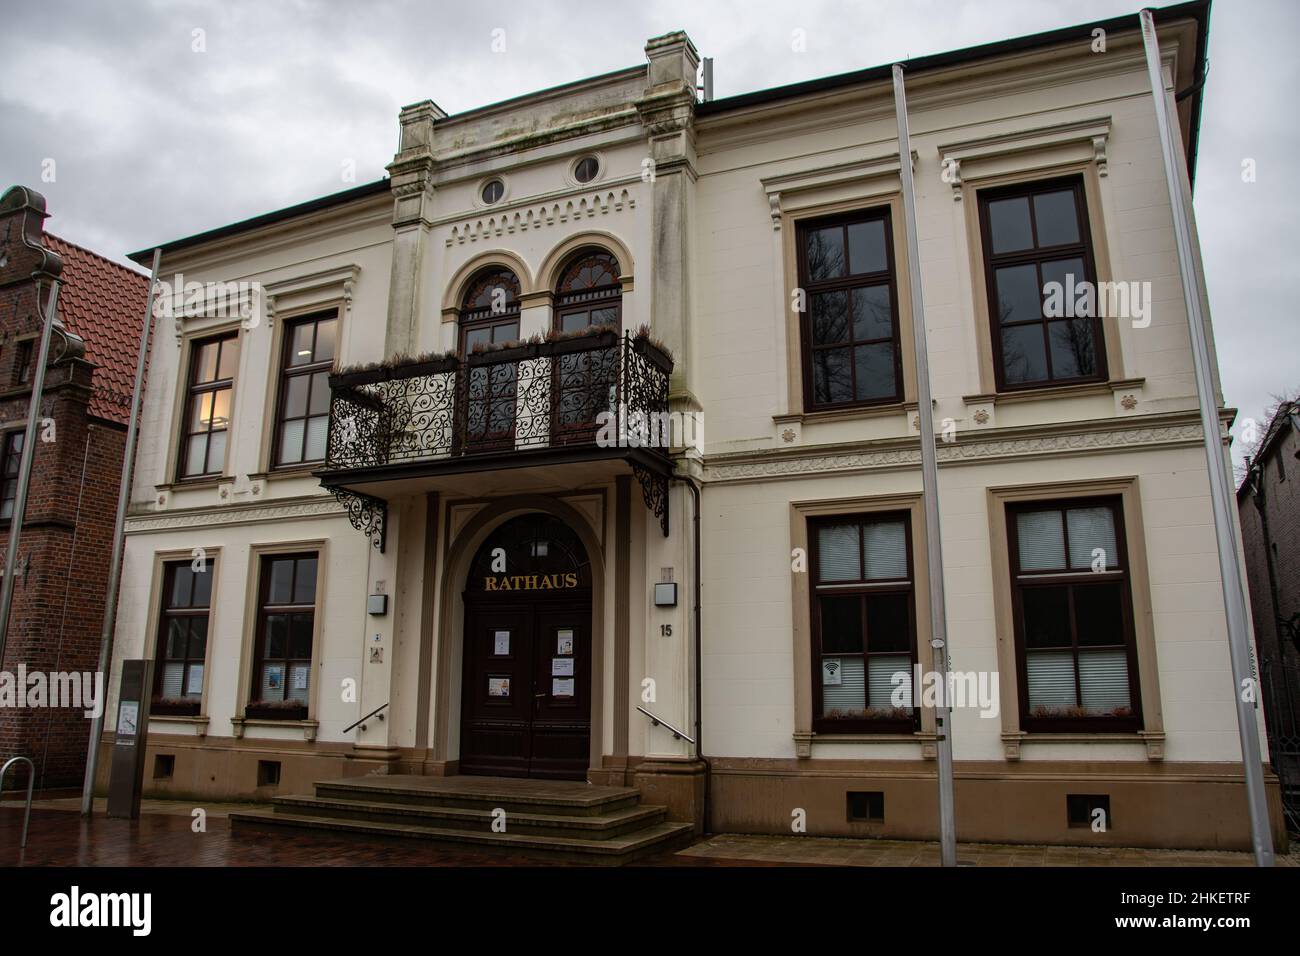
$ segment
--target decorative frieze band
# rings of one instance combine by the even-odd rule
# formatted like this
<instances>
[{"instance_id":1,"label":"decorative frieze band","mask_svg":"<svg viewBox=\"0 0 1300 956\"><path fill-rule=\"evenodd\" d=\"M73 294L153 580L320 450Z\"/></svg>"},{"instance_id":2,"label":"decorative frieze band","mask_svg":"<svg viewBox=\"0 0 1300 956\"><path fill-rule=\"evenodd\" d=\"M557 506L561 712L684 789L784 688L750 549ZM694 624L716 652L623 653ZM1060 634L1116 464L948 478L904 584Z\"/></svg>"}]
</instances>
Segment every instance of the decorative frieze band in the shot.
<instances>
[{"instance_id":1,"label":"decorative frieze band","mask_svg":"<svg viewBox=\"0 0 1300 956\"><path fill-rule=\"evenodd\" d=\"M226 526L254 522L269 522L320 517L346 517L348 512L331 497L318 500L237 508L206 509L165 514L131 516L126 519L125 530L127 534L163 531L199 527Z\"/></svg>"},{"instance_id":2,"label":"decorative frieze band","mask_svg":"<svg viewBox=\"0 0 1300 956\"><path fill-rule=\"evenodd\" d=\"M1142 447L1178 445L1199 443L1201 434L1199 423L1192 422L1129 428L1117 428L983 440L962 437L955 442L937 442L937 457L940 464L1073 454L1109 450L1131 450ZM734 463L715 459L705 463L705 481L736 481L920 466L919 445L891 446L878 449L855 448L810 455L779 451L748 454Z\"/></svg>"},{"instance_id":3,"label":"decorative frieze band","mask_svg":"<svg viewBox=\"0 0 1300 956\"><path fill-rule=\"evenodd\" d=\"M495 238L504 235L619 211L635 208L635 198L627 188L521 208L457 223L451 227L445 246Z\"/></svg>"}]
</instances>

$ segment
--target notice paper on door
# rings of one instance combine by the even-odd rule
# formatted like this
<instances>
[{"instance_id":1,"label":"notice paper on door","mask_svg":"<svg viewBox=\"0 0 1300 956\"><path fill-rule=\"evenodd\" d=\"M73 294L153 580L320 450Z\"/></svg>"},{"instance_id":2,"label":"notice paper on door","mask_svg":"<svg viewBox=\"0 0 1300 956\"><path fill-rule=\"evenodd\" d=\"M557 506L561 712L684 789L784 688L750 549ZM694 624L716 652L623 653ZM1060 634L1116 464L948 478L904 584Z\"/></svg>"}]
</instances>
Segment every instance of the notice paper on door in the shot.
<instances>
[{"instance_id":1,"label":"notice paper on door","mask_svg":"<svg viewBox=\"0 0 1300 956\"><path fill-rule=\"evenodd\" d=\"M510 651L510 631L505 630L494 632L494 655L499 656L509 655Z\"/></svg>"},{"instance_id":2,"label":"notice paper on door","mask_svg":"<svg viewBox=\"0 0 1300 956\"><path fill-rule=\"evenodd\" d=\"M574 673L574 658L553 658L551 672L553 676L572 676Z\"/></svg>"},{"instance_id":3,"label":"notice paper on door","mask_svg":"<svg viewBox=\"0 0 1300 956\"><path fill-rule=\"evenodd\" d=\"M572 698L574 695L574 680L571 676L570 678L553 678L552 685L552 697L559 698Z\"/></svg>"}]
</instances>

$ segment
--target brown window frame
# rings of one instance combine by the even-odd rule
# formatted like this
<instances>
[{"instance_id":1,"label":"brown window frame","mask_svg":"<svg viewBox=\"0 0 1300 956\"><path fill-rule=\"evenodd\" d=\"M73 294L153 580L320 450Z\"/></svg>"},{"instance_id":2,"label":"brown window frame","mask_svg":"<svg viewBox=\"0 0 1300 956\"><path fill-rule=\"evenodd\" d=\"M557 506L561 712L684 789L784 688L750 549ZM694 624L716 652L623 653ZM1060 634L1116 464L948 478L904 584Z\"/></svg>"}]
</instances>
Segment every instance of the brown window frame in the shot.
<instances>
[{"instance_id":1,"label":"brown window frame","mask_svg":"<svg viewBox=\"0 0 1300 956\"><path fill-rule=\"evenodd\" d=\"M201 480L224 474L225 458L229 452L231 428L233 421L233 391L236 371L227 379L214 379L210 382L196 383L199 360L205 347L216 344L218 348L215 372L219 374L222 354L227 342L235 342L237 349L241 347L237 330L196 340L191 343L186 382L186 390L176 466L176 480L180 482ZM200 397L227 390L231 393L230 417L225 428L213 428L210 420L207 429L199 431L189 431L195 401ZM204 457L209 468L193 474L185 474L190 438L201 434L207 435ZM208 459L211 451L211 436L218 431L226 433L226 450L214 471Z\"/></svg>"},{"instance_id":2,"label":"brown window frame","mask_svg":"<svg viewBox=\"0 0 1300 956\"><path fill-rule=\"evenodd\" d=\"M622 329L622 301L621 266L616 255L604 248L594 246L581 249L569 256L556 281L552 322L553 331L559 335L580 335L597 329L617 333ZM557 355L552 359L551 392L553 396L551 434L553 444L588 443L595 439L597 415L609 407L617 383L619 352L613 348ZM591 260L602 260L614 282L575 289L571 278ZM589 321L596 310L612 311L612 320L598 325ZM565 319L586 316L586 326L564 329Z\"/></svg>"},{"instance_id":3,"label":"brown window frame","mask_svg":"<svg viewBox=\"0 0 1300 956\"><path fill-rule=\"evenodd\" d=\"M4 433L0 462L0 514L1 516L4 502L16 502L19 473L21 469L22 444L25 439L25 431L21 429L14 429ZM12 506L9 515L0 517L0 525L7 525L12 519Z\"/></svg>"},{"instance_id":4,"label":"brown window frame","mask_svg":"<svg viewBox=\"0 0 1300 956\"><path fill-rule=\"evenodd\" d=\"M310 413L312 393L311 377L319 372L332 372L337 363L341 341L341 319L337 310L329 310L284 321L274 422L271 464L272 470L292 470L323 462L328 455L328 425L332 400L328 402L325 413L314 415ZM294 329L310 323L318 327L313 331L312 348L315 354L319 333L319 323L332 320L335 324L334 354L328 360L295 366L290 364ZM282 461L284 425L292 420L304 422L301 449L303 457L290 461ZM286 417L284 413L291 380L301 377L308 378L308 389L305 401L306 415ZM310 421L323 417L327 423L325 451L321 458L305 458Z\"/></svg>"},{"instance_id":5,"label":"brown window frame","mask_svg":"<svg viewBox=\"0 0 1300 956\"><path fill-rule=\"evenodd\" d=\"M1086 280L1097 289L1097 271L1084 181L1080 174L1065 177L1027 181L981 190L977 193L981 249L988 306L995 385L997 392L1013 392L1108 381L1109 377L1101 305L1097 302L1091 321L1094 339L1095 374L1065 378L1051 377L1052 361L1050 340L1046 338L1048 323L1054 321L1042 316L1038 321L1044 336L1044 358L1050 377L1028 382L1008 382L1005 369L996 282L996 269L1024 265L1035 265L1038 278L1039 295L1043 296L1042 263L1070 257L1082 258ZM1074 193L1079 242L1042 247L1037 245L1038 230L1033 199L1035 195L1068 190ZM1032 244L1029 249L998 253L993 252L989 213L989 203L1020 197L1028 198ZM1031 319L1012 325L1023 327L1035 324Z\"/></svg>"},{"instance_id":6,"label":"brown window frame","mask_svg":"<svg viewBox=\"0 0 1300 956\"><path fill-rule=\"evenodd\" d=\"M597 247L589 247L578 251L571 255L559 273L555 288L552 326L557 333L578 334L584 329L571 329L566 333L564 327L566 318L576 315L588 315L596 309L614 309L615 320L597 327L590 323L583 328L610 328L618 332L622 326L622 284L616 280L622 269L617 256L605 249ZM570 289L566 291L564 287L573 270L586 260L595 257L609 259L616 282L608 285L576 290Z\"/></svg>"},{"instance_id":7,"label":"brown window frame","mask_svg":"<svg viewBox=\"0 0 1300 956\"><path fill-rule=\"evenodd\" d=\"M1142 729L1142 705L1132 593L1132 571L1127 542L1122 498L1118 496L1099 496L1009 502L1005 503L1013 622L1014 628L1020 728L1028 733L1075 732L1135 732ZM1128 674L1130 715L1035 716L1030 712L1023 594L1029 588L1066 587L1068 604L1076 690L1076 706L1081 706L1081 680L1079 672L1078 620L1074 612L1076 588L1098 585L1110 581L1121 583L1121 609ZM1107 563L1106 571L1076 571L1069 568L1069 531L1065 513L1070 509L1105 507L1110 509L1115 530L1116 564ZM1020 513L1059 510L1062 515L1063 545L1068 567L1063 569L1022 571L1017 519ZM1118 645L1087 645L1094 650Z\"/></svg>"},{"instance_id":8,"label":"brown window frame","mask_svg":"<svg viewBox=\"0 0 1300 956\"><path fill-rule=\"evenodd\" d=\"M510 361L464 368L457 392L458 412L457 421L464 433L457 438L466 446L481 451L513 449L515 439L518 366ZM520 341L522 328L521 283L514 270L504 265L491 265L478 270L466 286L458 316L458 352L469 365L476 353L469 340L476 333L486 333L482 351L494 351ZM504 308L495 312L490 301L496 288L507 290Z\"/></svg>"},{"instance_id":9,"label":"brown window frame","mask_svg":"<svg viewBox=\"0 0 1300 956\"><path fill-rule=\"evenodd\" d=\"M462 359L474 354L468 339L473 332L486 330L488 334L487 346L497 346L519 341L521 333L521 285L514 271L504 266L490 266L478 271L466 286L458 314L458 349ZM507 295L504 309L494 313L490 304L485 306L476 304L485 292L497 287L506 289ZM495 332L514 324L514 337L498 339Z\"/></svg>"},{"instance_id":10,"label":"brown window frame","mask_svg":"<svg viewBox=\"0 0 1300 956\"><path fill-rule=\"evenodd\" d=\"M162 587L159 604L156 640L153 697L150 711L154 713L177 716L196 716L201 712L202 692L195 699L184 693L184 688L188 685L190 670L194 665L205 666L207 649L211 636L212 578L209 578L208 603L204 605L194 605L195 586L192 578L189 603L178 605L172 603L175 587L176 572L183 569L192 569L192 560L167 561L163 566ZM185 655L171 658L167 653L170 622L179 619L193 620L201 617L206 623L203 654L197 657L192 654L192 634L187 629ZM178 661L182 663L181 686L181 700L165 703L162 696L165 665ZM214 575L214 561L205 560L202 574Z\"/></svg>"},{"instance_id":11,"label":"brown window frame","mask_svg":"<svg viewBox=\"0 0 1300 956\"><path fill-rule=\"evenodd\" d=\"M311 688L316 678L311 669L315 652L317 596L320 592L319 581L321 551L304 551L300 552L262 554L259 559L256 619L249 701L245 709L246 718L296 720L308 719ZM311 615L312 651L307 658L290 656L290 633L285 634L284 656L267 657L266 652L268 618L278 615L305 615ZM316 563L316 583L310 604L294 603L270 603L271 567L275 561L295 561L289 588L291 600L296 589L300 561L313 559ZM263 701L260 696L262 668L266 663L281 663L284 695L280 702ZM296 664L306 664L308 668L308 700L289 707L288 684L291 677L291 667Z\"/></svg>"},{"instance_id":12,"label":"brown window frame","mask_svg":"<svg viewBox=\"0 0 1300 956\"><path fill-rule=\"evenodd\" d=\"M798 285L803 293L799 324L804 409L808 411L851 409L896 404L903 401L905 392L898 296L897 262L893 239L892 212L890 205L880 205L831 216L799 221L796 231ZM892 343L895 388L892 394L880 397L832 402L816 401L813 367L815 352L847 349L851 355L849 366L853 391L856 396L856 363L852 358L855 347ZM811 309L814 294L847 291L850 310L852 289L888 286L890 297L892 334L887 338L857 340L853 338L851 310L849 314L848 338L844 342L820 346L813 343ZM849 247L848 230L849 225L875 221L883 222L885 242L886 268L882 271L846 275L831 279L811 280L809 276L806 239L809 233L837 226L843 229L843 246L847 255Z\"/></svg>"},{"instance_id":13,"label":"brown window frame","mask_svg":"<svg viewBox=\"0 0 1300 956\"><path fill-rule=\"evenodd\" d=\"M823 647L821 613L822 597L858 596L860 600L859 618L862 631L863 656L869 658L872 654L867 627L866 601L869 595L904 594L908 597L909 641L910 670L918 664L915 577L913 550L912 512L908 510L810 516L807 520L810 583L813 731L819 734L868 733L872 734L913 733L920 729L920 708L912 705L909 718L875 717L851 718L829 718L824 715L822 672ZM863 527L888 522L903 521L907 564L905 578L869 579L865 578L865 555ZM853 524L859 528L860 577L855 581L820 584L820 527ZM869 686L869 659L864 675L864 684ZM855 656L855 652L842 652L842 656ZM898 650L874 653L899 654ZM864 705L869 706L869 700L864 694ZM837 652L829 652L829 656L837 656Z\"/></svg>"}]
</instances>

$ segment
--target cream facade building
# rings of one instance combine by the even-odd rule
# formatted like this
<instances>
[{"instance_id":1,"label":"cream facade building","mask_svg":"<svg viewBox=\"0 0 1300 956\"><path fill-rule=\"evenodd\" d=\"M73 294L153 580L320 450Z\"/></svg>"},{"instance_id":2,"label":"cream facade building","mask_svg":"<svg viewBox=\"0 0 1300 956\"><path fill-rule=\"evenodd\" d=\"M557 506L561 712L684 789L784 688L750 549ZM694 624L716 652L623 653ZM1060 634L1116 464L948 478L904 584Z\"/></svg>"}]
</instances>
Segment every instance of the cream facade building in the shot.
<instances>
[{"instance_id":1,"label":"cream facade building","mask_svg":"<svg viewBox=\"0 0 1300 956\"><path fill-rule=\"evenodd\" d=\"M401 110L399 150L384 181L163 246L162 278L256 285L249 316L174 303L157 325L129 520L115 657L156 660L146 792L229 799L303 792L316 780L377 774L539 776L635 787L678 819L725 830L926 838L938 832L934 711L892 691L931 666L908 269L921 270L939 445L941 519L952 664L990 695L953 713L960 839L1201 847L1250 845L1228 656L1188 336L1160 149L1135 16L907 63L921 261L908 263L889 68L701 103L696 49L681 32L650 40L645 64L453 116L427 101ZM1193 2L1158 14L1167 88L1177 99L1184 154L1193 173L1209 6ZM1146 312L1052 320L1037 297L1051 277L1138 284ZM703 428L666 448L603 440L593 419L607 412L635 436L641 413Z\"/></svg>"}]
</instances>

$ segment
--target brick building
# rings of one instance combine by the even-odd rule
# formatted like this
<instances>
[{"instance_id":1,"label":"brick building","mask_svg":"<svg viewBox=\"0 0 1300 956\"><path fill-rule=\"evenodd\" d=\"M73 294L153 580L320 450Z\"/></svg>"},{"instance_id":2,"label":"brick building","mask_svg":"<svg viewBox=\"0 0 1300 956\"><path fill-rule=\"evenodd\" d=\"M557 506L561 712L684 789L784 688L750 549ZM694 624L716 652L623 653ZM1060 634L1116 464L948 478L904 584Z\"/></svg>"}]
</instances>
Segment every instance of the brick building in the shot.
<instances>
[{"instance_id":1,"label":"brick building","mask_svg":"<svg viewBox=\"0 0 1300 956\"><path fill-rule=\"evenodd\" d=\"M1271 759L1282 785L1283 798L1291 828L1300 831L1300 459L1300 401L1286 401L1279 405L1249 466L1237 497L1256 639L1260 657L1260 675Z\"/></svg>"},{"instance_id":2,"label":"brick building","mask_svg":"<svg viewBox=\"0 0 1300 956\"><path fill-rule=\"evenodd\" d=\"M139 317L148 286L148 278L44 231L45 199L31 189L15 185L0 198L0 490L0 548L7 545L42 318L54 278L61 280L56 331L51 339L39 435L21 541L7 647L0 668L16 675L21 664L29 672L92 672L96 669L112 536L139 334ZM76 786L82 778L89 727L81 709L0 707L0 755L25 754L35 762L38 787Z\"/></svg>"}]
</instances>

